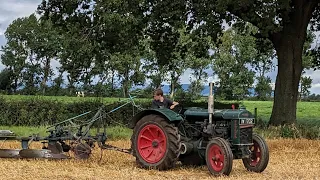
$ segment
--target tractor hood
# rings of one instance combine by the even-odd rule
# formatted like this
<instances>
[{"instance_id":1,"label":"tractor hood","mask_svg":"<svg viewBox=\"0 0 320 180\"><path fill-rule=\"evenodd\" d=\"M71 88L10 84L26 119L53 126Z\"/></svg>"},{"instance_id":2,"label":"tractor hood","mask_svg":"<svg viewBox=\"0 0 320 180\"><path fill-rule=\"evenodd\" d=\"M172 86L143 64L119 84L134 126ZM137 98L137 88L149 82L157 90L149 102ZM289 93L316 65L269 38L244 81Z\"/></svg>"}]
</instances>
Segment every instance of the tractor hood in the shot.
<instances>
[{"instance_id":1,"label":"tractor hood","mask_svg":"<svg viewBox=\"0 0 320 180\"><path fill-rule=\"evenodd\" d=\"M224 119L237 119L250 118L254 118L254 116L252 113L245 109L215 109L214 112L213 116L213 120ZM200 119L208 119L209 117L208 109L200 108L196 107L192 107L185 110L184 115L187 119L195 119L193 118Z\"/></svg>"}]
</instances>

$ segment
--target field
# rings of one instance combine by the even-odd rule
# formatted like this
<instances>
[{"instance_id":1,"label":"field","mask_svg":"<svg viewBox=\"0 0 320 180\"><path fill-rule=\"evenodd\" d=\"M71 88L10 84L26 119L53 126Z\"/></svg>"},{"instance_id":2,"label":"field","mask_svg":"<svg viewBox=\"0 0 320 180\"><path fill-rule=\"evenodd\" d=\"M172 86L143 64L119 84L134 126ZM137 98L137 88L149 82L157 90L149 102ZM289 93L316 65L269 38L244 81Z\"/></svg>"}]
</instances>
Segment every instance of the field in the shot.
<instances>
[{"instance_id":1,"label":"field","mask_svg":"<svg viewBox=\"0 0 320 180\"><path fill-rule=\"evenodd\" d=\"M266 139L270 150L270 160L267 168L262 174L253 173L246 171L241 161L235 159L230 177L211 178L206 166L198 167L187 167L177 164L177 167L169 171L165 171L161 172L153 170L147 170L141 169L136 166L134 157L130 155L114 151L103 151L103 156L101 161L99 162L101 151L97 148L90 159L83 161L71 159L71 160L52 161L48 160L28 160L0 159L0 179L90 179L94 180L107 179L315 179L320 179L320 120L320 102L298 102L297 114L298 118L298 122L309 125L307 131L311 125L314 131L312 131L314 137L318 137L318 140L296 139L284 139L278 137L295 137L296 130L288 131L285 129L254 129ZM98 100L107 104L119 101L119 98L92 98L36 96L1 96L10 101L18 101L28 99L43 99L67 103L89 101L96 101ZM111 127L107 129L109 139L108 143L124 148L130 148L130 143L129 138L132 132L130 129L122 127ZM253 112L254 108L258 108L258 118L267 121L272 111L272 101L243 101L241 102L249 111ZM47 135L45 127L0 126L0 129L9 129L15 132L19 136L27 136L32 134ZM20 148L20 142L1 142L1 148ZM41 143L32 144L31 148L41 148ZM151 101L151 99L139 99L135 102Z\"/></svg>"},{"instance_id":2,"label":"field","mask_svg":"<svg viewBox=\"0 0 320 180\"><path fill-rule=\"evenodd\" d=\"M99 162L100 156L100 150L97 149L89 160L63 160L59 161L55 160L26 160L0 159L0 179L22 179L26 180L37 179L88 179L92 180L109 179L190 179L281 179L307 179L311 180L320 179L320 141L304 140L277 139L275 140L267 140L270 150L270 160L267 168L262 174L253 173L246 171L240 160L234 160L233 170L229 177L223 177L217 178L211 177L206 166L198 167L184 167L177 164L177 167L169 171L144 170L136 167L134 157L130 155L119 152L111 151L103 151L102 161ZM110 144L125 148L130 146L129 140L122 140L120 141L109 141ZM3 146L11 148L18 148L19 144L15 142L6 142ZM33 147L41 147L39 146L33 145Z\"/></svg>"}]
</instances>

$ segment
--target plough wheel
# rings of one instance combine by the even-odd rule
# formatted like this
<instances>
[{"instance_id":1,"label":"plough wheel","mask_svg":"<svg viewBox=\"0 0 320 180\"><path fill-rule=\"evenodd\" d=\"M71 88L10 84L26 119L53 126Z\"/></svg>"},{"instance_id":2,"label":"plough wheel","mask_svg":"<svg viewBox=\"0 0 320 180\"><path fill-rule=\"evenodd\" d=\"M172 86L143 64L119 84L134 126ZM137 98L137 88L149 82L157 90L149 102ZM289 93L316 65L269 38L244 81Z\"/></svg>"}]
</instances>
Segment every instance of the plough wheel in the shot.
<instances>
[{"instance_id":1,"label":"plough wheel","mask_svg":"<svg viewBox=\"0 0 320 180\"><path fill-rule=\"evenodd\" d=\"M167 120L160 116L156 115L147 115L138 121L133 131L133 134L131 138L132 154L136 157L136 161L139 166L143 168L149 168L161 170L166 170L171 168L174 166L178 159L180 152L181 145L180 136L177 128L170 124Z\"/></svg>"},{"instance_id":2,"label":"plough wheel","mask_svg":"<svg viewBox=\"0 0 320 180\"><path fill-rule=\"evenodd\" d=\"M230 173L232 169L233 163L233 154L231 149L226 140L221 138L213 138L208 144L206 150L206 163L209 170L212 175L215 176L226 175L227 177Z\"/></svg>"},{"instance_id":3,"label":"plough wheel","mask_svg":"<svg viewBox=\"0 0 320 180\"><path fill-rule=\"evenodd\" d=\"M88 144L83 142L78 142L80 143L76 143L73 145L71 150L72 150L76 159L88 159L90 157L91 153L91 148Z\"/></svg>"},{"instance_id":4,"label":"plough wheel","mask_svg":"<svg viewBox=\"0 0 320 180\"><path fill-rule=\"evenodd\" d=\"M57 142L49 142L48 145L48 150L49 150L54 154L59 154L63 152L62 146Z\"/></svg>"}]
</instances>

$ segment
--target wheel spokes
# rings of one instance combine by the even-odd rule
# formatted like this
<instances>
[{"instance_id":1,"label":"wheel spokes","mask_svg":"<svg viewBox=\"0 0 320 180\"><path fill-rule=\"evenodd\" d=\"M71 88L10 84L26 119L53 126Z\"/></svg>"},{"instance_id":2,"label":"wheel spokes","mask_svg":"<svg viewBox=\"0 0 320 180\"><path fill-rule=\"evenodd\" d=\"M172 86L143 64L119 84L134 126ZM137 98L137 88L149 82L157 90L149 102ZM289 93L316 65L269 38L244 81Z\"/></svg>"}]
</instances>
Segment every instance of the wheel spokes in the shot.
<instances>
[{"instance_id":1,"label":"wheel spokes","mask_svg":"<svg viewBox=\"0 0 320 180\"><path fill-rule=\"evenodd\" d=\"M166 140L165 135L162 129L156 125L152 124L145 126L140 132L138 136L138 150L140 154L144 160L150 163L155 163L162 159L165 154L166 144Z\"/></svg>"}]
</instances>

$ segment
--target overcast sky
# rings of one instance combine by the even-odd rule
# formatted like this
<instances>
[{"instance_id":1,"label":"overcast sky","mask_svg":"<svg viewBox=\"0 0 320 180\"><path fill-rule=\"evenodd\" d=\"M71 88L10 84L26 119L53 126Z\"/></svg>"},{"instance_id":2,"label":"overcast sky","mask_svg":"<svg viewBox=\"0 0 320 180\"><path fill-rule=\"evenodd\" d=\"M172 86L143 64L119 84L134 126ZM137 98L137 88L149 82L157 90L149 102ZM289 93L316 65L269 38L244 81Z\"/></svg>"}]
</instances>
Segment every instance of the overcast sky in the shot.
<instances>
[{"instance_id":1,"label":"overcast sky","mask_svg":"<svg viewBox=\"0 0 320 180\"><path fill-rule=\"evenodd\" d=\"M34 12L39 4L41 3L41 0L0 0L1 3L0 8L0 46L4 45L5 43L5 39L4 34L5 30L10 23L15 19L21 17L27 16ZM310 70L312 71L307 71L306 75L311 77L313 80L312 88L311 89L311 93L313 93L320 94L320 71L314 71ZM191 70L187 70L183 75L181 78L181 83L186 84L190 83L189 82ZM276 76L276 71L272 72L267 75L272 78L272 82L275 82ZM210 76L208 80L217 80L217 78L212 76L212 72L210 70L209 72L209 76ZM57 62L53 62L52 64L53 66L57 66ZM3 65L0 62L0 70L3 69Z\"/></svg>"}]
</instances>

